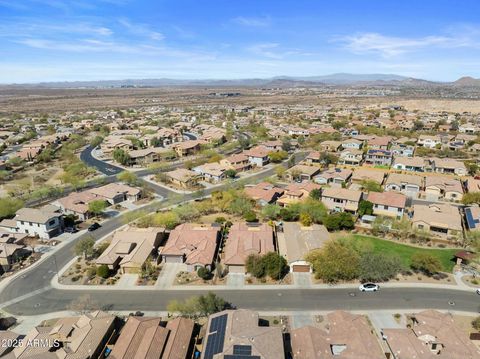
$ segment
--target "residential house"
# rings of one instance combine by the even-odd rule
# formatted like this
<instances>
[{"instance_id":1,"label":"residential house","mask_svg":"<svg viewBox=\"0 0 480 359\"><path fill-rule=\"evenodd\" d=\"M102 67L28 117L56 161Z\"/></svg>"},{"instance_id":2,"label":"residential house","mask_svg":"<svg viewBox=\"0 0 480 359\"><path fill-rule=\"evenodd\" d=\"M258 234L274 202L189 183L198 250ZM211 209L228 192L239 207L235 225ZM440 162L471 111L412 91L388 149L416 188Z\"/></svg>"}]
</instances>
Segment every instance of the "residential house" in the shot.
<instances>
[{"instance_id":1,"label":"residential house","mask_svg":"<svg viewBox=\"0 0 480 359\"><path fill-rule=\"evenodd\" d=\"M341 151L342 147L342 143L341 141L327 140L328 141L321 142L320 145L321 151L332 152L337 152Z\"/></svg>"},{"instance_id":2,"label":"residential house","mask_svg":"<svg viewBox=\"0 0 480 359\"><path fill-rule=\"evenodd\" d=\"M304 182L300 183L293 183L288 185L285 190L284 194L277 200L277 204L281 206L286 206L289 204L298 202L304 200L309 197L311 191L315 189L321 190L321 186L310 182Z\"/></svg>"},{"instance_id":3,"label":"residential house","mask_svg":"<svg viewBox=\"0 0 480 359\"><path fill-rule=\"evenodd\" d=\"M349 184L353 173L351 170L347 169L334 168L332 169L328 169L315 176L313 179L315 183L322 185L329 185L333 187L340 187L345 186Z\"/></svg>"},{"instance_id":4,"label":"residential house","mask_svg":"<svg viewBox=\"0 0 480 359\"><path fill-rule=\"evenodd\" d=\"M407 197L404 194L392 192L370 192L368 195L367 200L373 204L373 214L380 216L394 217L398 219L402 218L405 210Z\"/></svg>"},{"instance_id":5,"label":"residential house","mask_svg":"<svg viewBox=\"0 0 480 359\"><path fill-rule=\"evenodd\" d=\"M243 152L243 154L247 156L248 158L249 163L253 166L259 167L263 167L269 163L269 157L268 155L270 151L265 148L266 147L261 146L257 146Z\"/></svg>"},{"instance_id":6,"label":"residential house","mask_svg":"<svg viewBox=\"0 0 480 359\"><path fill-rule=\"evenodd\" d=\"M460 176L467 176L468 172L464 163L460 161L450 158L431 158L429 160L434 171L435 172L445 174L452 174Z\"/></svg>"},{"instance_id":7,"label":"residential house","mask_svg":"<svg viewBox=\"0 0 480 359\"><path fill-rule=\"evenodd\" d=\"M196 167L192 169L192 170L200 175L205 181L213 183L217 183L222 181L227 177L225 173L229 168L217 162L212 163L207 163Z\"/></svg>"},{"instance_id":8,"label":"residential house","mask_svg":"<svg viewBox=\"0 0 480 359\"><path fill-rule=\"evenodd\" d=\"M468 177L466 181L465 182L465 186L468 193L476 192L480 192L480 179L476 179L472 177Z\"/></svg>"},{"instance_id":9,"label":"residential house","mask_svg":"<svg viewBox=\"0 0 480 359\"><path fill-rule=\"evenodd\" d=\"M238 154L234 154L221 160L220 161L220 165L221 164L235 170L237 172L242 172L251 169L251 165L248 158L249 157L242 153Z\"/></svg>"},{"instance_id":10,"label":"residential house","mask_svg":"<svg viewBox=\"0 0 480 359\"><path fill-rule=\"evenodd\" d=\"M191 155L193 155L199 152L201 148L201 145L205 143L204 141L196 140L187 140L189 141L179 142L172 145L172 149L176 152L179 157L183 157Z\"/></svg>"},{"instance_id":11,"label":"residential house","mask_svg":"<svg viewBox=\"0 0 480 359\"><path fill-rule=\"evenodd\" d=\"M254 200L262 206L276 202L277 199L284 194L284 189L276 187L276 186L268 182L262 182L252 186L245 186L244 191L246 195Z\"/></svg>"},{"instance_id":12,"label":"residential house","mask_svg":"<svg viewBox=\"0 0 480 359\"><path fill-rule=\"evenodd\" d=\"M411 358L420 359L476 359L480 358L480 349L469 338L465 331L456 324L451 313L443 313L433 310L427 310L419 313L413 314L411 322L407 328L391 329L382 329L382 335L393 359Z\"/></svg>"},{"instance_id":13,"label":"residential house","mask_svg":"<svg viewBox=\"0 0 480 359\"><path fill-rule=\"evenodd\" d=\"M11 266L31 253L27 250L24 241L27 235L22 233L12 233L5 229L0 229L0 274L7 272L11 269Z\"/></svg>"},{"instance_id":14,"label":"residential house","mask_svg":"<svg viewBox=\"0 0 480 359\"><path fill-rule=\"evenodd\" d=\"M367 145L369 149L386 150L387 150L392 140L392 137L388 136L378 137L375 136L374 138L370 139L367 141Z\"/></svg>"},{"instance_id":15,"label":"residential house","mask_svg":"<svg viewBox=\"0 0 480 359\"><path fill-rule=\"evenodd\" d=\"M312 268L311 263L305 261L306 255L313 250L321 248L329 239L330 235L326 228L322 225L314 224L308 227L305 227L296 222L284 222L282 226L283 230L277 234L278 238L278 245L280 254L286 259L291 272L308 272L312 273Z\"/></svg>"},{"instance_id":16,"label":"residential house","mask_svg":"<svg viewBox=\"0 0 480 359\"><path fill-rule=\"evenodd\" d=\"M428 232L433 235L448 238L453 238L457 239L458 235L462 233L462 219L458 207L447 204L434 203L430 205L413 205L413 211L412 224L414 228Z\"/></svg>"},{"instance_id":17,"label":"residential house","mask_svg":"<svg viewBox=\"0 0 480 359\"><path fill-rule=\"evenodd\" d=\"M356 169L355 169L352 175L352 182L354 183L361 184L365 181L371 181L382 185L385 177L385 172L379 170L366 168L358 168Z\"/></svg>"},{"instance_id":18,"label":"residential house","mask_svg":"<svg viewBox=\"0 0 480 359\"><path fill-rule=\"evenodd\" d=\"M364 142L355 138L351 138L351 139L344 140L342 143L342 148L345 149L354 149L358 150L362 149Z\"/></svg>"},{"instance_id":19,"label":"residential house","mask_svg":"<svg viewBox=\"0 0 480 359\"><path fill-rule=\"evenodd\" d=\"M395 157L394 162L392 168L398 170L410 171L415 172L425 172L426 168L425 163L425 159L421 157Z\"/></svg>"},{"instance_id":20,"label":"residential house","mask_svg":"<svg viewBox=\"0 0 480 359\"><path fill-rule=\"evenodd\" d=\"M273 227L265 223L261 224L255 223L250 224L237 222L230 227L224 250L224 258L222 262L227 266L229 273L246 273L245 262L248 256L252 254L259 255L264 255L275 250Z\"/></svg>"},{"instance_id":21,"label":"residential house","mask_svg":"<svg viewBox=\"0 0 480 359\"><path fill-rule=\"evenodd\" d=\"M413 157L415 149L415 147L413 146L400 143L400 144L393 145L390 149L394 157Z\"/></svg>"},{"instance_id":22,"label":"residential house","mask_svg":"<svg viewBox=\"0 0 480 359\"><path fill-rule=\"evenodd\" d=\"M423 177L409 174L390 173L386 181L385 186L385 191L394 191L402 193L409 197L417 198L420 192L423 188Z\"/></svg>"},{"instance_id":23,"label":"residential house","mask_svg":"<svg viewBox=\"0 0 480 359\"><path fill-rule=\"evenodd\" d=\"M148 228L129 229L115 232L109 245L104 251L96 260L96 265L107 265L110 270L116 270L120 268L121 273L139 273L144 263L153 255L158 248L163 238L165 232L164 228L155 228L152 227Z\"/></svg>"},{"instance_id":24,"label":"residential house","mask_svg":"<svg viewBox=\"0 0 480 359\"><path fill-rule=\"evenodd\" d=\"M127 185L120 183L111 183L106 185L88 190L89 192L94 194L99 199L103 199L111 205L117 204L128 200L132 202L138 201L141 197L141 189L137 188Z\"/></svg>"},{"instance_id":25,"label":"residential house","mask_svg":"<svg viewBox=\"0 0 480 359\"><path fill-rule=\"evenodd\" d=\"M359 166L362 164L364 156L364 152L362 150L348 149L344 149L339 155L338 164L345 165L355 166Z\"/></svg>"},{"instance_id":26,"label":"residential house","mask_svg":"<svg viewBox=\"0 0 480 359\"><path fill-rule=\"evenodd\" d=\"M153 163L156 163L161 161L172 151L166 148L156 147L158 148L148 148L144 149L132 150L128 152L130 159L129 165L136 166L145 167Z\"/></svg>"},{"instance_id":27,"label":"residential house","mask_svg":"<svg viewBox=\"0 0 480 359\"><path fill-rule=\"evenodd\" d=\"M102 354L105 347L115 330L115 316L109 314L101 311L95 311L78 317L67 317L58 319L53 325L34 327L23 339L23 343L42 343L42 345L20 345L14 348L12 352L12 358L19 359L32 359L36 358L49 359L86 359L99 358Z\"/></svg>"},{"instance_id":28,"label":"residential house","mask_svg":"<svg viewBox=\"0 0 480 359\"><path fill-rule=\"evenodd\" d=\"M120 149L128 152L135 149L132 143L129 139L127 139L115 136L107 136L100 145L100 149L102 150L103 155L109 158L112 157L113 153L116 149Z\"/></svg>"},{"instance_id":29,"label":"residential house","mask_svg":"<svg viewBox=\"0 0 480 359\"><path fill-rule=\"evenodd\" d=\"M215 258L220 237L220 226L185 223L176 227L170 234L165 246L160 248L159 253L165 263L186 263L189 271L194 271L201 267L212 269Z\"/></svg>"},{"instance_id":30,"label":"residential house","mask_svg":"<svg viewBox=\"0 0 480 359\"><path fill-rule=\"evenodd\" d=\"M41 208L22 208L17 211L15 217L12 219L7 219L0 222L0 228L3 228L12 233L23 233L29 236L37 236L42 239L50 239L62 233L64 228L63 216L60 212L60 208L52 205L47 205Z\"/></svg>"},{"instance_id":31,"label":"residential house","mask_svg":"<svg viewBox=\"0 0 480 359\"><path fill-rule=\"evenodd\" d=\"M313 151L309 153L305 159L304 162L310 165L319 164L323 163L322 162L321 157L321 153L318 151Z\"/></svg>"},{"instance_id":32,"label":"residential house","mask_svg":"<svg viewBox=\"0 0 480 359\"><path fill-rule=\"evenodd\" d=\"M418 139L417 145L422 147L431 148L435 148L442 145L442 139L440 136L436 135L420 135Z\"/></svg>"},{"instance_id":33,"label":"residential house","mask_svg":"<svg viewBox=\"0 0 480 359\"><path fill-rule=\"evenodd\" d=\"M333 359L337 358L352 359L384 359L385 356L379 341L369 323L367 317L342 311L336 311L326 315L326 330L312 326L306 326L291 330L290 336L292 353L292 359Z\"/></svg>"},{"instance_id":34,"label":"residential house","mask_svg":"<svg viewBox=\"0 0 480 359\"><path fill-rule=\"evenodd\" d=\"M165 173L165 177L167 181L179 187L184 188L192 188L197 186L202 177L199 173L183 168L179 168Z\"/></svg>"},{"instance_id":35,"label":"residential house","mask_svg":"<svg viewBox=\"0 0 480 359\"><path fill-rule=\"evenodd\" d=\"M102 198L95 194L87 190L88 191L76 192L72 192L67 196L59 199L55 202L60 208L62 212L66 215L72 215L76 216L79 220L84 221L92 216L89 210L89 203L97 200L101 200Z\"/></svg>"},{"instance_id":36,"label":"residential house","mask_svg":"<svg viewBox=\"0 0 480 359\"><path fill-rule=\"evenodd\" d=\"M272 141L268 141L261 143L261 146L265 147L269 152L274 152L281 151L282 149L282 141L278 140L274 140Z\"/></svg>"},{"instance_id":37,"label":"residential house","mask_svg":"<svg viewBox=\"0 0 480 359\"><path fill-rule=\"evenodd\" d=\"M443 199L451 201L460 201L463 196L463 187L460 181L454 178L435 175L430 175L425 177L425 194L427 200L434 200Z\"/></svg>"},{"instance_id":38,"label":"residential house","mask_svg":"<svg viewBox=\"0 0 480 359\"><path fill-rule=\"evenodd\" d=\"M195 324L192 320L180 317L170 320L166 322L162 322L160 317L147 317L129 316L109 356L112 359L191 359L194 344L192 340Z\"/></svg>"},{"instance_id":39,"label":"residential house","mask_svg":"<svg viewBox=\"0 0 480 359\"><path fill-rule=\"evenodd\" d=\"M480 207L477 205L473 205L475 206L464 207L466 229L467 229L471 231L480 229Z\"/></svg>"},{"instance_id":40,"label":"residential house","mask_svg":"<svg viewBox=\"0 0 480 359\"><path fill-rule=\"evenodd\" d=\"M365 159L365 163L370 165L379 166L390 166L392 162L393 158L392 152L387 150L379 149L369 149L367 152Z\"/></svg>"},{"instance_id":41,"label":"residential house","mask_svg":"<svg viewBox=\"0 0 480 359\"><path fill-rule=\"evenodd\" d=\"M213 314L209 318L204 339L203 350L200 359L233 358L285 359L284 347L282 329L278 327L261 326L258 313L245 309L239 309L237 310L228 310Z\"/></svg>"},{"instance_id":42,"label":"residential house","mask_svg":"<svg viewBox=\"0 0 480 359\"><path fill-rule=\"evenodd\" d=\"M292 181L308 181L312 180L314 176L320 172L320 168L315 166L311 166L299 164L292 167L286 171L285 176L287 180Z\"/></svg>"},{"instance_id":43,"label":"residential house","mask_svg":"<svg viewBox=\"0 0 480 359\"><path fill-rule=\"evenodd\" d=\"M329 210L340 212L349 212L355 214L358 209L359 203L361 200L363 195L361 191L351 189L341 188L325 188L322 192L321 200Z\"/></svg>"}]
</instances>

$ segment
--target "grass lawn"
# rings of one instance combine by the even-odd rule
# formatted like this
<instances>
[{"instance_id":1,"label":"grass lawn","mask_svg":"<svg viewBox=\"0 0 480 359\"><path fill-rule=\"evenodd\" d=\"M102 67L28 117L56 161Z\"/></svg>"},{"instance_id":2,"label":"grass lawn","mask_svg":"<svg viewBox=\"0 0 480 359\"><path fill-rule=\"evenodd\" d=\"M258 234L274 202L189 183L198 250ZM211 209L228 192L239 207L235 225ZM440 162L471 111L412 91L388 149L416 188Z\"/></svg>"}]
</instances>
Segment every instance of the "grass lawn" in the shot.
<instances>
[{"instance_id":1,"label":"grass lawn","mask_svg":"<svg viewBox=\"0 0 480 359\"><path fill-rule=\"evenodd\" d=\"M455 264L453 255L460 250L456 249L439 249L419 248L382 239L368 236L357 235L353 235L353 238L357 241L361 241L372 247L374 251L385 253L392 253L398 255L406 267L410 267L412 255L419 252L424 252L429 253L437 257L440 261L445 272L451 272Z\"/></svg>"}]
</instances>

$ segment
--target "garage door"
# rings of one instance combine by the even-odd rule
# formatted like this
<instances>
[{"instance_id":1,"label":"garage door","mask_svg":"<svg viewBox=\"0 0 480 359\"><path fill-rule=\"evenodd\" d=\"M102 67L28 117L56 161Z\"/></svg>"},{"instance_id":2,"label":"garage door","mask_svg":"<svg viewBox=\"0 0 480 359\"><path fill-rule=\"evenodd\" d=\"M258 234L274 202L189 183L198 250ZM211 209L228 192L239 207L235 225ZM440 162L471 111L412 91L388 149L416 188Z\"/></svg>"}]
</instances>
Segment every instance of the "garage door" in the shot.
<instances>
[{"instance_id":1,"label":"garage door","mask_svg":"<svg viewBox=\"0 0 480 359\"><path fill-rule=\"evenodd\" d=\"M308 265L293 265L292 267L292 271L295 272L310 272L310 266Z\"/></svg>"}]
</instances>

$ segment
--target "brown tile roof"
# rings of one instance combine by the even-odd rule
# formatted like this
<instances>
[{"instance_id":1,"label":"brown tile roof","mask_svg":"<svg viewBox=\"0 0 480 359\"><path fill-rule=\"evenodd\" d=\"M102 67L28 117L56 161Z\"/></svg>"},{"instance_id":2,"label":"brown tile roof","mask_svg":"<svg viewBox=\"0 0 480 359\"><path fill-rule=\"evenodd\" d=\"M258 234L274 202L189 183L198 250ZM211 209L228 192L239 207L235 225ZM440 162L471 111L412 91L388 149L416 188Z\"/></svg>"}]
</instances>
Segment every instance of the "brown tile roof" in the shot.
<instances>
[{"instance_id":1,"label":"brown tile roof","mask_svg":"<svg viewBox=\"0 0 480 359\"><path fill-rule=\"evenodd\" d=\"M215 227L208 225L185 223L178 226L171 232L165 247L161 249L160 254L163 255L184 255L186 258L184 263L191 264L197 264L208 265L212 264L215 256L219 231L219 227Z\"/></svg>"},{"instance_id":2,"label":"brown tile roof","mask_svg":"<svg viewBox=\"0 0 480 359\"><path fill-rule=\"evenodd\" d=\"M209 334L212 321L215 318L226 314L228 317L225 332L225 338L223 347L219 349L221 354L217 354L218 358L222 358L228 354L233 354L233 345L246 345L251 346L251 355L260 357L262 359L285 359L282 332L280 327L260 327L258 313L243 308L238 310L228 310L214 314L209 317L209 322L207 328ZM205 352L203 352L201 358L205 359Z\"/></svg>"},{"instance_id":3,"label":"brown tile roof","mask_svg":"<svg viewBox=\"0 0 480 359\"><path fill-rule=\"evenodd\" d=\"M272 227L265 223L260 225L249 225L245 223L234 223L230 228L225 247L225 258L223 262L228 265L244 265L246 258L251 254L256 254L263 255L275 250L274 244L273 231Z\"/></svg>"},{"instance_id":4,"label":"brown tile roof","mask_svg":"<svg viewBox=\"0 0 480 359\"><path fill-rule=\"evenodd\" d=\"M112 183L96 188L88 190L95 195L103 197L107 199L112 199L120 194L131 195L137 195L140 193L140 189L123 184L119 183Z\"/></svg>"},{"instance_id":5,"label":"brown tile roof","mask_svg":"<svg viewBox=\"0 0 480 359\"><path fill-rule=\"evenodd\" d=\"M251 149L247 150L246 150L242 153L250 157L261 157L259 158L267 157L270 151L264 147L262 146L256 146Z\"/></svg>"},{"instance_id":6,"label":"brown tile roof","mask_svg":"<svg viewBox=\"0 0 480 359\"><path fill-rule=\"evenodd\" d=\"M462 219L458 207L447 204L439 204L433 204L429 206L425 205L414 205L413 208L414 214L412 219L412 223L423 222L431 226L461 231L462 229Z\"/></svg>"},{"instance_id":7,"label":"brown tile roof","mask_svg":"<svg viewBox=\"0 0 480 359\"><path fill-rule=\"evenodd\" d=\"M370 192L368 195L368 200L374 204L382 205L387 206L399 208L405 208L406 202L407 197L403 194L392 192Z\"/></svg>"},{"instance_id":8,"label":"brown tile roof","mask_svg":"<svg viewBox=\"0 0 480 359\"><path fill-rule=\"evenodd\" d=\"M360 191L350 189L342 188L335 188L331 187L333 188L325 188L322 193L322 197L325 197L342 199L350 201L359 202L362 196L362 192Z\"/></svg>"},{"instance_id":9,"label":"brown tile roof","mask_svg":"<svg viewBox=\"0 0 480 359\"><path fill-rule=\"evenodd\" d=\"M369 180L374 181L380 184L383 182L385 176L385 172L376 170L374 169L358 168L353 172L352 179L352 180L357 181Z\"/></svg>"},{"instance_id":10,"label":"brown tile roof","mask_svg":"<svg viewBox=\"0 0 480 359\"><path fill-rule=\"evenodd\" d=\"M246 194L248 196L255 200L262 200L269 203L273 201L276 197L280 196L284 193L283 189L276 187L272 184L267 182L263 182L251 187L245 187L244 191Z\"/></svg>"}]
</instances>

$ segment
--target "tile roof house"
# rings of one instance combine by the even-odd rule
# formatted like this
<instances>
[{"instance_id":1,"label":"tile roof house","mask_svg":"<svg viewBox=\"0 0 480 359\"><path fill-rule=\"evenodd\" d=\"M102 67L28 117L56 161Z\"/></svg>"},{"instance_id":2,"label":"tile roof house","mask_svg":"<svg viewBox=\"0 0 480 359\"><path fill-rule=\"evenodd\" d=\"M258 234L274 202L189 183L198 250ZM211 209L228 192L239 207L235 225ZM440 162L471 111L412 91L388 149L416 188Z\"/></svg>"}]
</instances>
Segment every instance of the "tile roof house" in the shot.
<instances>
[{"instance_id":1,"label":"tile roof house","mask_svg":"<svg viewBox=\"0 0 480 359\"><path fill-rule=\"evenodd\" d=\"M28 255L30 251L26 249L24 241L27 236L26 234L12 233L6 230L0 229L0 274L9 271L14 263Z\"/></svg>"},{"instance_id":2,"label":"tile roof house","mask_svg":"<svg viewBox=\"0 0 480 359\"><path fill-rule=\"evenodd\" d=\"M109 314L101 311L96 311L77 317L69 317L61 318L55 322L52 326L36 327L29 332L24 339L27 342L31 342L48 343L45 345L25 345L16 347L11 353L15 359L85 359L98 358L101 354L110 337L114 330L115 320L115 316ZM61 344L58 348L54 346L55 339Z\"/></svg>"},{"instance_id":3,"label":"tile roof house","mask_svg":"<svg viewBox=\"0 0 480 359\"><path fill-rule=\"evenodd\" d=\"M224 257L223 262L228 268L229 272L244 273L246 272L245 261L250 254L264 255L275 250L273 227L265 223L261 224L255 224L239 223L237 222L232 225L229 230L224 249Z\"/></svg>"},{"instance_id":4,"label":"tile roof house","mask_svg":"<svg viewBox=\"0 0 480 359\"><path fill-rule=\"evenodd\" d=\"M309 195L312 190L317 189L321 189L320 185L309 182L304 182L300 183L292 183L287 186L284 193L277 201L279 205L283 206L305 200Z\"/></svg>"},{"instance_id":5,"label":"tile roof house","mask_svg":"<svg viewBox=\"0 0 480 359\"><path fill-rule=\"evenodd\" d=\"M392 140L392 137L388 136L379 137L375 136L374 138L368 140L367 142L367 146L372 149L387 150Z\"/></svg>"},{"instance_id":6,"label":"tile roof house","mask_svg":"<svg viewBox=\"0 0 480 359\"><path fill-rule=\"evenodd\" d=\"M329 210L340 212L346 211L344 212L356 213L358 209L359 204L363 196L362 192L357 190L342 188L326 188L322 190L321 200Z\"/></svg>"},{"instance_id":7,"label":"tile roof house","mask_svg":"<svg viewBox=\"0 0 480 359\"><path fill-rule=\"evenodd\" d=\"M192 338L194 327L194 322L189 319L179 317L169 321L165 324L161 323L161 318L157 317L142 317L130 316L122 330L108 358L117 359L189 359L193 348Z\"/></svg>"},{"instance_id":8,"label":"tile roof house","mask_svg":"<svg viewBox=\"0 0 480 359\"><path fill-rule=\"evenodd\" d=\"M431 165L435 172L445 174L452 174L460 176L467 176L468 172L464 163L460 161L454 159L448 158L432 158L428 161L430 161Z\"/></svg>"},{"instance_id":9,"label":"tile roof house","mask_svg":"<svg viewBox=\"0 0 480 359\"><path fill-rule=\"evenodd\" d=\"M257 146L247 150L243 151L243 154L247 156L250 164L253 166L262 167L268 164L269 162L269 157L268 155L270 151L264 147L262 146Z\"/></svg>"},{"instance_id":10,"label":"tile roof house","mask_svg":"<svg viewBox=\"0 0 480 359\"><path fill-rule=\"evenodd\" d=\"M248 159L248 158L249 157L242 153L238 154L234 154L221 160L220 161L221 164L233 169L238 172L246 171L250 169L251 165Z\"/></svg>"},{"instance_id":11,"label":"tile roof house","mask_svg":"<svg viewBox=\"0 0 480 359\"><path fill-rule=\"evenodd\" d=\"M355 149L359 150L363 147L364 143L363 141L353 138L345 140L342 143L342 148L345 149Z\"/></svg>"},{"instance_id":12,"label":"tile roof house","mask_svg":"<svg viewBox=\"0 0 480 359\"><path fill-rule=\"evenodd\" d=\"M449 177L434 175L430 175L425 177L425 192L427 200L437 200L443 198L447 200L454 201L460 201L463 196L463 187L460 181L457 179Z\"/></svg>"},{"instance_id":13,"label":"tile roof house","mask_svg":"<svg viewBox=\"0 0 480 359\"><path fill-rule=\"evenodd\" d=\"M416 172L425 172L426 167L425 163L425 159L421 157L396 157L393 164L392 168L398 170L402 170Z\"/></svg>"},{"instance_id":14,"label":"tile roof house","mask_svg":"<svg viewBox=\"0 0 480 359\"><path fill-rule=\"evenodd\" d=\"M207 163L196 167L192 169L195 172L202 176L203 180L213 183L217 183L222 181L227 177L225 173L229 168L229 167L216 162L212 163Z\"/></svg>"},{"instance_id":15,"label":"tile roof house","mask_svg":"<svg viewBox=\"0 0 480 359\"><path fill-rule=\"evenodd\" d=\"M345 149L339 154L339 158L338 163L343 165L358 166L362 164L364 157L364 153L362 150L350 149Z\"/></svg>"},{"instance_id":16,"label":"tile roof house","mask_svg":"<svg viewBox=\"0 0 480 359\"><path fill-rule=\"evenodd\" d=\"M462 232L462 219L458 207L443 203L436 203L429 205L413 205L413 216L411 220L413 227L419 230L427 231L431 234L436 236L456 239Z\"/></svg>"},{"instance_id":17,"label":"tile roof house","mask_svg":"<svg viewBox=\"0 0 480 359\"><path fill-rule=\"evenodd\" d=\"M285 176L287 180L292 181L296 180L307 181L311 180L314 176L320 172L320 167L298 164L297 164L286 171Z\"/></svg>"},{"instance_id":18,"label":"tile roof house","mask_svg":"<svg viewBox=\"0 0 480 359\"><path fill-rule=\"evenodd\" d=\"M404 194L392 192L369 192L367 199L368 201L373 203L373 214L381 216L395 217L399 219L403 217L404 212L407 198Z\"/></svg>"},{"instance_id":19,"label":"tile roof house","mask_svg":"<svg viewBox=\"0 0 480 359\"><path fill-rule=\"evenodd\" d=\"M262 206L273 203L284 193L284 189L278 187L268 182L262 182L252 186L245 186L244 191L246 195L254 200Z\"/></svg>"},{"instance_id":20,"label":"tile roof house","mask_svg":"<svg viewBox=\"0 0 480 359\"><path fill-rule=\"evenodd\" d=\"M140 199L141 191L140 189L127 185L120 183L111 183L106 185L88 190L91 193L102 199L105 199L111 205L116 204L122 202L126 200L132 201L136 201Z\"/></svg>"},{"instance_id":21,"label":"tile roof house","mask_svg":"<svg viewBox=\"0 0 480 359\"><path fill-rule=\"evenodd\" d=\"M352 182L357 183L361 183L364 181L372 181L382 185L385 177L385 172L374 169L364 168L358 168L354 170L352 177Z\"/></svg>"},{"instance_id":22,"label":"tile roof house","mask_svg":"<svg viewBox=\"0 0 480 359\"><path fill-rule=\"evenodd\" d=\"M204 349L201 355L200 359L234 358L239 357L265 359L285 359L282 331L280 327L267 327L259 325L259 317L258 313L244 309L228 310L217 313L210 316L206 331Z\"/></svg>"},{"instance_id":23,"label":"tile roof house","mask_svg":"<svg viewBox=\"0 0 480 359\"><path fill-rule=\"evenodd\" d=\"M412 328L396 329L382 329L383 335L390 351L394 358L437 359L480 359L480 349L470 340L466 334L454 321L450 313L443 313L433 310L428 310L413 315L412 319L413 323Z\"/></svg>"},{"instance_id":24,"label":"tile roof house","mask_svg":"<svg viewBox=\"0 0 480 359\"><path fill-rule=\"evenodd\" d=\"M409 174L390 173L386 181L385 186L385 191L394 191L402 193L409 197L413 197L414 198L418 197L419 193L423 188L423 177Z\"/></svg>"},{"instance_id":25,"label":"tile roof house","mask_svg":"<svg viewBox=\"0 0 480 359\"><path fill-rule=\"evenodd\" d=\"M465 225L466 223L466 229L470 230L471 231L480 229L480 207L477 205L471 205L473 206L464 207L465 218L466 220Z\"/></svg>"},{"instance_id":26,"label":"tile roof house","mask_svg":"<svg viewBox=\"0 0 480 359\"><path fill-rule=\"evenodd\" d=\"M0 228L2 227L8 231L15 233L23 233L32 236L37 236L42 239L49 239L63 233L64 225L63 220L63 216L60 212L60 208L52 205L47 205L41 208L22 208L17 211L15 217L10 220L3 220L0 224Z\"/></svg>"},{"instance_id":27,"label":"tile roof house","mask_svg":"<svg viewBox=\"0 0 480 359\"><path fill-rule=\"evenodd\" d=\"M87 190L88 191L76 192L72 192L65 197L61 198L56 201L61 209L63 213L67 215L72 214L76 216L83 221L90 218L91 214L89 210L89 203L101 199L99 196Z\"/></svg>"},{"instance_id":28,"label":"tile roof house","mask_svg":"<svg viewBox=\"0 0 480 359\"><path fill-rule=\"evenodd\" d=\"M379 341L365 316L357 315L342 311L336 311L326 315L327 323L327 330L311 326L301 327L291 331L290 336L293 359L384 359L385 357Z\"/></svg>"},{"instance_id":29,"label":"tile roof house","mask_svg":"<svg viewBox=\"0 0 480 359\"><path fill-rule=\"evenodd\" d=\"M144 167L150 164L158 162L165 158L170 154L171 150L167 148L155 147L157 148L150 148L140 149L128 151L128 155L130 156L130 161L129 165L134 166L139 166Z\"/></svg>"},{"instance_id":30,"label":"tile roof house","mask_svg":"<svg viewBox=\"0 0 480 359\"><path fill-rule=\"evenodd\" d=\"M165 172L165 176L166 180L181 188L191 188L197 186L199 181L201 180L201 176L199 173L183 168L178 168L169 172Z\"/></svg>"},{"instance_id":31,"label":"tile roof house","mask_svg":"<svg viewBox=\"0 0 480 359\"><path fill-rule=\"evenodd\" d=\"M342 142L340 141L327 140L320 143L320 147L322 151L333 152L337 152L341 150L342 146Z\"/></svg>"},{"instance_id":32,"label":"tile roof house","mask_svg":"<svg viewBox=\"0 0 480 359\"><path fill-rule=\"evenodd\" d=\"M176 227L170 234L165 246L160 248L159 253L166 263L172 262L177 263L186 263L190 271L196 270L200 267L212 268L216 253L220 236L220 227L211 225L194 224L190 223L185 223Z\"/></svg>"},{"instance_id":33,"label":"tile roof house","mask_svg":"<svg viewBox=\"0 0 480 359\"><path fill-rule=\"evenodd\" d=\"M349 183L353 173L350 169L331 168L333 169L328 169L324 171L317 175L313 178L314 182L323 185L328 185L338 187Z\"/></svg>"},{"instance_id":34,"label":"tile roof house","mask_svg":"<svg viewBox=\"0 0 480 359\"><path fill-rule=\"evenodd\" d=\"M283 222L283 232L278 232L278 245L280 254L285 257L291 271L294 272L312 272L311 264L305 261L305 257L310 251L321 248L325 242L329 240L330 235L326 228L322 225L315 224L306 228L295 222Z\"/></svg>"},{"instance_id":35,"label":"tile roof house","mask_svg":"<svg viewBox=\"0 0 480 359\"><path fill-rule=\"evenodd\" d=\"M380 149L369 149L366 154L365 159L365 163L370 165L377 166L390 166L392 162L393 158L392 152L388 150Z\"/></svg>"},{"instance_id":36,"label":"tile roof house","mask_svg":"<svg viewBox=\"0 0 480 359\"><path fill-rule=\"evenodd\" d=\"M321 162L321 155L319 151L311 151L306 157L304 161L306 161L304 162L311 165L314 164L320 164Z\"/></svg>"},{"instance_id":37,"label":"tile roof house","mask_svg":"<svg viewBox=\"0 0 480 359\"><path fill-rule=\"evenodd\" d=\"M94 261L99 265L105 264L112 270L120 269L122 273L137 273L141 270L142 266L148 259L158 248L162 240L165 231L164 228L155 228L152 227L148 228L129 229L115 232L109 245L99 257Z\"/></svg>"},{"instance_id":38,"label":"tile roof house","mask_svg":"<svg viewBox=\"0 0 480 359\"><path fill-rule=\"evenodd\" d=\"M183 157L185 156L192 155L200 151L201 145L205 143L204 141L196 140L189 140L187 141L179 142L172 145L173 150L176 152L179 157Z\"/></svg>"}]
</instances>

